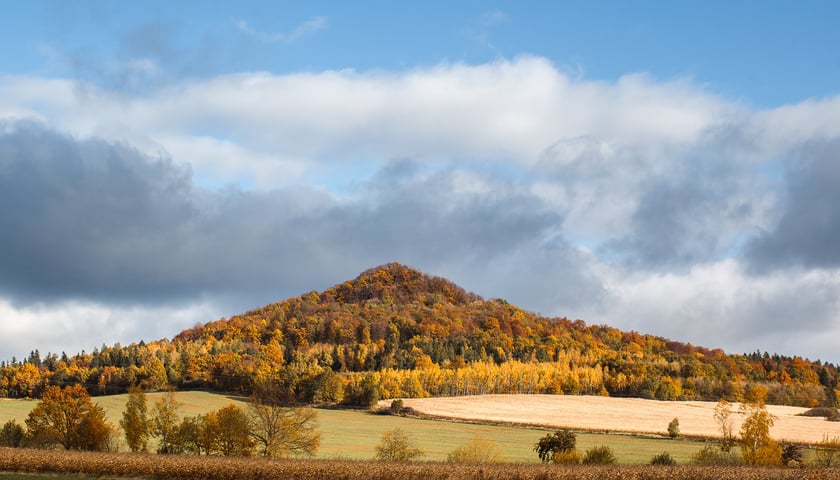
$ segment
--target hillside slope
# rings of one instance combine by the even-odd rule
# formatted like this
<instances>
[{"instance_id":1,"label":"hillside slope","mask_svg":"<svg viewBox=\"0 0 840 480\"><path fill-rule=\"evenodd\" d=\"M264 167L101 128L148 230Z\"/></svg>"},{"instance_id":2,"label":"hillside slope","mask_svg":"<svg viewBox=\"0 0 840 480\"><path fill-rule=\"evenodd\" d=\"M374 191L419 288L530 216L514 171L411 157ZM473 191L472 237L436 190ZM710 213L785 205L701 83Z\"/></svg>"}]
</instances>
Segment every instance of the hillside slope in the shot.
<instances>
[{"instance_id":1,"label":"hillside slope","mask_svg":"<svg viewBox=\"0 0 840 480\"><path fill-rule=\"evenodd\" d=\"M0 393L10 397L35 396L48 384L83 383L94 393L116 393L136 382L152 390L171 384L183 389L208 388L245 393L267 380L279 384L290 402L369 404L381 397L414 397L498 393L595 394L663 399L737 399L753 386L760 385L767 393L768 402L809 406L836 403L837 368L833 365L767 354L735 355L647 335L561 318L545 318L498 299L486 300L446 280L394 263L367 270L357 277L319 293L314 291L235 316L185 330L169 341L108 346L71 357L31 355L27 361L0 368Z\"/></svg>"}]
</instances>

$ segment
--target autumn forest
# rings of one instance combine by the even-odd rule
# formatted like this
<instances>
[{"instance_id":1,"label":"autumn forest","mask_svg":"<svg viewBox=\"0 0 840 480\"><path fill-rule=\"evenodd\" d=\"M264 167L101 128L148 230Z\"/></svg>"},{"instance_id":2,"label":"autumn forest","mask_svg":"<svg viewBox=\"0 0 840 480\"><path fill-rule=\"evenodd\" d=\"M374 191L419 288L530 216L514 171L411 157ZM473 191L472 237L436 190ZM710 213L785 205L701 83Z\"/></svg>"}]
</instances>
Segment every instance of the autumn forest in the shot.
<instances>
[{"instance_id":1,"label":"autumn forest","mask_svg":"<svg viewBox=\"0 0 840 480\"><path fill-rule=\"evenodd\" d=\"M50 386L82 385L91 395L123 393L136 384L148 392L173 387L181 390L208 389L250 395L259 385L272 384L288 404L338 404L368 406L383 398L515 393L581 394L638 397L668 400L739 400L753 385L766 387L768 403L808 406L837 406L837 367L832 364L766 353L732 354L654 336L565 318L545 318L498 299L486 300L447 281L395 263L368 270L355 279L337 285L320 293L313 292L183 331L170 340L108 345L75 355L33 352L26 359L4 362L0 368L0 397L37 398Z\"/></svg>"}]
</instances>

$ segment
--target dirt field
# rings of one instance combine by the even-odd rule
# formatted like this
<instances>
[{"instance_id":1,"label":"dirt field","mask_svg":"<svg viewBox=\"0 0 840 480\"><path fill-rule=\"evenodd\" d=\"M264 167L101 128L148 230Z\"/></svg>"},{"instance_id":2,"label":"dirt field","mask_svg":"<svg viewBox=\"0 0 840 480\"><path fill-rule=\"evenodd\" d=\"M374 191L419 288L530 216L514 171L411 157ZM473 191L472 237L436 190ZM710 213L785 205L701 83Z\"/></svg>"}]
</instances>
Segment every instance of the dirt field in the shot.
<instances>
[{"instance_id":1,"label":"dirt field","mask_svg":"<svg viewBox=\"0 0 840 480\"><path fill-rule=\"evenodd\" d=\"M428 415L460 419L571 428L591 431L666 434L668 424L674 417L678 418L681 433L685 435L711 437L719 436L718 427L713 418L714 402L689 401L685 402L670 402L630 398L616 398L592 396L534 395L489 395L483 396L412 399L403 400L406 406ZM775 439L807 443L819 442L825 434L840 436L840 422L829 422L822 418L796 416L807 409L802 408L770 405L767 410L778 418L770 433ZM735 432L740 429L741 415L735 413ZM389 405L390 401L382 401L383 406ZM733 408L737 413L738 405Z\"/></svg>"}]
</instances>

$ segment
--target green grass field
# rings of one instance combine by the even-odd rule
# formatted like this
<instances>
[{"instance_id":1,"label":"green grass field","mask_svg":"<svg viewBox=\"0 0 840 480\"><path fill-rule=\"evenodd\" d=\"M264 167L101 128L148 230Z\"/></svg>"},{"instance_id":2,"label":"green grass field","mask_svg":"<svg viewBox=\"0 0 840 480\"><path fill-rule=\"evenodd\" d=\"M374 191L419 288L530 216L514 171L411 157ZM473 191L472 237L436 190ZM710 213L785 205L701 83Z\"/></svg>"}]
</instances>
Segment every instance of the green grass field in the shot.
<instances>
[{"instance_id":1,"label":"green grass field","mask_svg":"<svg viewBox=\"0 0 840 480\"><path fill-rule=\"evenodd\" d=\"M549 431L539 429L460 423L372 414L359 410L318 409L318 421L322 439L317 458L372 459L383 432L399 427L406 431L426 453L422 460L445 460L449 452L463 445L476 436L496 441L508 462L539 462L532 446ZM686 463L694 452L702 448L702 443L697 442L632 436L578 433L578 449L581 453L594 445L609 445L621 464L647 464L654 455L667 451L680 463ZM221 394L196 392L177 392L176 397L181 404L181 415L192 416L223 407L230 403L245 405L245 399ZM36 402L24 400L1 400L0 405L0 425L12 418L22 423ZM94 398L106 411L110 421L117 425L125 405L127 395ZM154 393L146 395L150 406L163 394Z\"/></svg>"}]
</instances>

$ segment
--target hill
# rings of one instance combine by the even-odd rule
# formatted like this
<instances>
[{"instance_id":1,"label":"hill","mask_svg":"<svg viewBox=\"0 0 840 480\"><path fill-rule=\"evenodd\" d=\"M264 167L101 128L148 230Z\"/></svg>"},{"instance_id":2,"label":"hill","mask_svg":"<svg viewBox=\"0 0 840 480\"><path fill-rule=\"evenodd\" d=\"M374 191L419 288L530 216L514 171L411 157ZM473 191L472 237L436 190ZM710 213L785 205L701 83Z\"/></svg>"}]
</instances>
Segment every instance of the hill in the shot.
<instances>
[{"instance_id":1,"label":"hill","mask_svg":"<svg viewBox=\"0 0 840 480\"><path fill-rule=\"evenodd\" d=\"M442 278L430 276L394 262L364 272L356 278L319 293L314 291L229 318L217 320L183 331L170 340L109 346L71 357L34 352L23 362L3 365L0 369L0 394L11 397L37 396L47 384L82 383L94 394L118 393L137 383L152 391L171 384L181 389L212 389L247 394L258 384L269 381L278 384L289 402L371 404L380 398L512 393L585 394L692 400L740 399L746 393L762 392L770 403L810 406L836 404L837 366L765 353L739 355L601 325L587 325L583 321L539 316L498 299L486 300Z\"/></svg>"}]
</instances>

